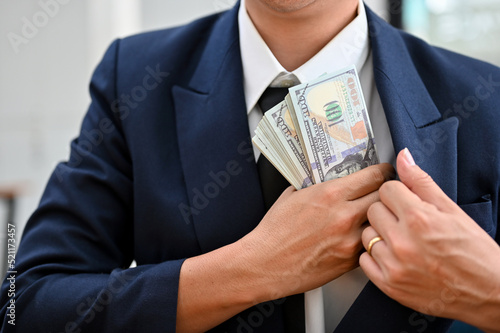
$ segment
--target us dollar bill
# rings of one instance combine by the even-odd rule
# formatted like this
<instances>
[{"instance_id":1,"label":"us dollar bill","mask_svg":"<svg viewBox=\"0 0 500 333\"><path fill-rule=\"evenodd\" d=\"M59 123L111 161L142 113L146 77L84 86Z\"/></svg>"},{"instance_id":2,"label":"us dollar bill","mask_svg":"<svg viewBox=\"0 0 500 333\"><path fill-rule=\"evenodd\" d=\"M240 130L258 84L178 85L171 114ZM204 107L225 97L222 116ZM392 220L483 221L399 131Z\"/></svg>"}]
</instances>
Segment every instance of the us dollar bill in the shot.
<instances>
[{"instance_id":1,"label":"us dollar bill","mask_svg":"<svg viewBox=\"0 0 500 333\"><path fill-rule=\"evenodd\" d=\"M309 176L305 176L299 171L300 163L297 159L297 155L288 147L289 143L287 139L283 140L284 131L276 128L277 126L276 121L272 119L271 114L275 114L275 110L280 106L277 105L266 113L255 131L255 135L252 140L254 144L261 152L274 166L296 189L304 188L305 178Z\"/></svg>"},{"instance_id":2,"label":"us dollar bill","mask_svg":"<svg viewBox=\"0 0 500 333\"><path fill-rule=\"evenodd\" d=\"M339 72L324 75L313 81L290 88L289 104L292 103L294 116L299 129L301 146L305 148L305 156L307 157L312 174L314 183L318 183L344 176L371 165L379 163L372 129L357 72L355 67L351 66Z\"/></svg>"},{"instance_id":3,"label":"us dollar bill","mask_svg":"<svg viewBox=\"0 0 500 333\"><path fill-rule=\"evenodd\" d=\"M305 155L304 150L295 126L292 120L292 116L286 102L284 100L264 114L265 117L273 130L276 138L281 143L282 153L286 155L291 163L301 185L300 188L304 188L313 184L312 175L309 163Z\"/></svg>"}]
</instances>

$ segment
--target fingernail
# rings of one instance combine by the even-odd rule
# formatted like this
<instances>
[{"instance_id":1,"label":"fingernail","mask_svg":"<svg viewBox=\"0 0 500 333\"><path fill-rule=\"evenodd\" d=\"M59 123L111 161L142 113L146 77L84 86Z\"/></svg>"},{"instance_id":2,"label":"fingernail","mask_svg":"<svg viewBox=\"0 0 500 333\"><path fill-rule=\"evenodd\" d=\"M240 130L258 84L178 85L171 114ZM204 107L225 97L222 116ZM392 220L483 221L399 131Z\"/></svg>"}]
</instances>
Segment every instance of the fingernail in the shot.
<instances>
[{"instance_id":1,"label":"fingernail","mask_svg":"<svg viewBox=\"0 0 500 333\"><path fill-rule=\"evenodd\" d=\"M408 148L405 148L404 151L404 155L405 159L408 164L408 165L412 166L416 165L414 160Z\"/></svg>"}]
</instances>

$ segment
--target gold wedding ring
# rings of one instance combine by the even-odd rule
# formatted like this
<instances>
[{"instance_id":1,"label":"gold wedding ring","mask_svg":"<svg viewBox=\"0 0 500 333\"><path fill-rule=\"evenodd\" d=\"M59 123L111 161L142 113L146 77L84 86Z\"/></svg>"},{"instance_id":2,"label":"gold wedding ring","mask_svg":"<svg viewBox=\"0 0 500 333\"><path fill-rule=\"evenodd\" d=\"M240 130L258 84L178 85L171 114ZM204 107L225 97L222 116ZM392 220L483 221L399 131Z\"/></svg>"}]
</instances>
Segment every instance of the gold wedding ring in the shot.
<instances>
[{"instance_id":1,"label":"gold wedding ring","mask_svg":"<svg viewBox=\"0 0 500 333\"><path fill-rule=\"evenodd\" d=\"M378 242L383 240L384 239L380 236L375 236L377 237L372 238L368 244L367 248L367 252L371 257L371 251L373 246Z\"/></svg>"}]
</instances>

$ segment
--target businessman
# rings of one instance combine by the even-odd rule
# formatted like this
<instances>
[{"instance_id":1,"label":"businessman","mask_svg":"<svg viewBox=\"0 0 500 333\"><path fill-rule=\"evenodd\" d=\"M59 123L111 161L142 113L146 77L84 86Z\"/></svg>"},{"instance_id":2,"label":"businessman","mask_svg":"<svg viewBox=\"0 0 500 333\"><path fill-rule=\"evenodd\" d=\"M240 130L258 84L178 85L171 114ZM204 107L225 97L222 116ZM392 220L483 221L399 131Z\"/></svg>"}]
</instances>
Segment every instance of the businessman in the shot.
<instances>
[{"instance_id":1,"label":"businessman","mask_svg":"<svg viewBox=\"0 0 500 333\"><path fill-rule=\"evenodd\" d=\"M422 332L446 332L452 321L428 317L389 298L372 284L358 267L369 206L379 201L379 187L394 176L395 153L408 146L421 168L428 172L447 196L460 205L478 225L495 237L498 220L500 135L494 127L500 117L497 106L500 99L500 70L490 65L435 48L386 24L358 0L245 0L227 12L207 17L182 27L130 37L113 43L95 72L90 87L92 103L83 122L80 136L72 142L70 159L56 167L39 206L27 224L16 260L16 327L9 324L9 283L4 283L2 291L3 330L29 332L195 332L211 330L215 332ZM369 111L381 163L340 178L298 191L287 188L251 144L250 136L267 107L282 89L353 64L357 67ZM128 268L134 259L138 267Z\"/></svg>"}]
</instances>

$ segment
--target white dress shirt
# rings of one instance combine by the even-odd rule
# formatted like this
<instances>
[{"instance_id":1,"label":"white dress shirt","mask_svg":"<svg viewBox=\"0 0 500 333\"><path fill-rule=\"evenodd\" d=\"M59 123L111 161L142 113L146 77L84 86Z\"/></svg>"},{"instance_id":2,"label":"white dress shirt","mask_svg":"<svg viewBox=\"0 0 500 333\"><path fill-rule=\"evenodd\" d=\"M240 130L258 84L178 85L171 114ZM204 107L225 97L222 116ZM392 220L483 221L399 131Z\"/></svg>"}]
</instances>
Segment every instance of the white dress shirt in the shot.
<instances>
[{"instance_id":1,"label":"white dress shirt","mask_svg":"<svg viewBox=\"0 0 500 333\"><path fill-rule=\"evenodd\" d=\"M389 129L380 98L374 81L372 56L368 35L368 22L363 2L360 0L357 17L312 58L300 67L292 72L301 82L309 82L325 73L334 72L353 64L357 69L374 134L378 156L381 162L387 162L395 165L395 154ZM246 10L245 1L241 0L238 19L239 27L239 36L244 78L244 88L250 131L252 135L263 115L257 103L264 90L279 76L289 74L277 60L256 29ZM358 268L317 289L305 293L305 309L306 333L331 333L336 327L359 294L368 280L362 270ZM261 152L254 146L254 152L256 161Z\"/></svg>"}]
</instances>

